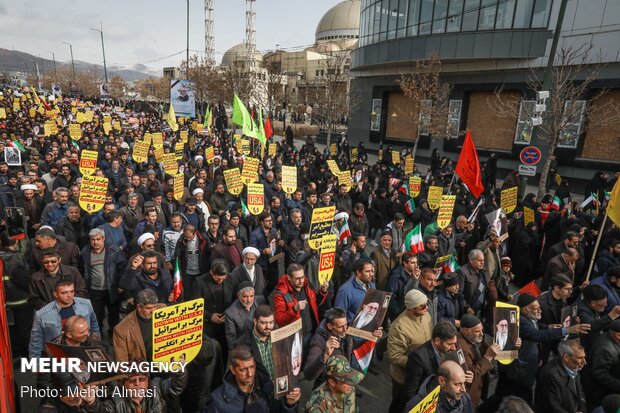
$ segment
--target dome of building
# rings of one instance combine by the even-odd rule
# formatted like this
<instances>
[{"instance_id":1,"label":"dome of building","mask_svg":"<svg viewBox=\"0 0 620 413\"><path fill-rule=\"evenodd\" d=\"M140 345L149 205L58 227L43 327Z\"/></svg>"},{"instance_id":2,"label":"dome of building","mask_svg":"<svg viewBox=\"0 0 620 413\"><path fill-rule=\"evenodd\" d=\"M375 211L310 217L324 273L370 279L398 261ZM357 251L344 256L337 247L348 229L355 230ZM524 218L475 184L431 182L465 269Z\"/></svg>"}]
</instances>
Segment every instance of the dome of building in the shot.
<instances>
[{"instance_id":1,"label":"dome of building","mask_svg":"<svg viewBox=\"0 0 620 413\"><path fill-rule=\"evenodd\" d=\"M315 34L315 39L317 43L344 39L359 39L360 5L361 0L344 0L327 11L318 24Z\"/></svg>"},{"instance_id":2,"label":"dome of building","mask_svg":"<svg viewBox=\"0 0 620 413\"><path fill-rule=\"evenodd\" d=\"M245 51L245 45L243 42L232 47L225 52L222 58L221 65L224 66L232 66L239 62L244 62L246 54ZM255 54L255 58L257 62L262 62L262 55L257 51Z\"/></svg>"}]
</instances>

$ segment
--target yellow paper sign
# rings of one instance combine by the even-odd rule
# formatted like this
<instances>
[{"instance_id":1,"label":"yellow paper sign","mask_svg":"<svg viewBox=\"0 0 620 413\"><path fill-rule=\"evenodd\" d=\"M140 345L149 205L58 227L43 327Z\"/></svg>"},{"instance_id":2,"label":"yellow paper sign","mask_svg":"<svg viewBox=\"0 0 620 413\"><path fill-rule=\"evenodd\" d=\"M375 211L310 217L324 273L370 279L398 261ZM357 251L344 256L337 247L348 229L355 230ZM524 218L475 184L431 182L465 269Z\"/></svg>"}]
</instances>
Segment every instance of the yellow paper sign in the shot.
<instances>
[{"instance_id":1,"label":"yellow paper sign","mask_svg":"<svg viewBox=\"0 0 620 413\"><path fill-rule=\"evenodd\" d=\"M82 130L80 124L75 123L71 123L69 126L70 137L75 140L80 140L82 137Z\"/></svg>"},{"instance_id":2,"label":"yellow paper sign","mask_svg":"<svg viewBox=\"0 0 620 413\"><path fill-rule=\"evenodd\" d=\"M104 122L103 126L104 132L105 134L109 134L112 129L112 124L109 122Z\"/></svg>"},{"instance_id":3,"label":"yellow paper sign","mask_svg":"<svg viewBox=\"0 0 620 413\"><path fill-rule=\"evenodd\" d=\"M113 118L109 115L104 115L103 118L104 123L111 123L112 119Z\"/></svg>"},{"instance_id":4,"label":"yellow paper sign","mask_svg":"<svg viewBox=\"0 0 620 413\"><path fill-rule=\"evenodd\" d=\"M241 192L243 188L243 183L241 179L239 168L230 168L232 169L224 170L223 173L227 189L232 195L238 196Z\"/></svg>"},{"instance_id":5,"label":"yellow paper sign","mask_svg":"<svg viewBox=\"0 0 620 413\"><path fill-rule=\"evenodd\" d=\"M79 167L80 171L83 175L92 175L95 173L97 165L98 153L97 151L87 150L82 150L80 159L80 163Z\"/></svg>"},{"instance_id":6,"label":"yellow paper sign","mask_svg":"<svg viewBox=\"0 0 620 413\"><path fill-rule=\"evenodd\" d=\"M17 100L13 102L13 111L16 112L20 111L21 107L19 100Z\"/></svg>"},{"instance_id":7,"label":"yellow paper sign","mask_svg":"<svg viewBox=\"0 0 620 413\"><path fill-rule=\"evenodd\" d=\"M158 146L154 148L154 153L156 161L159 163L163 162L164 157L165 153L163 148L162 146Z\"/></svg>"},{"instance_id":8,"label":"yellow paper sign","mask_svg":"<svg viewBox=\"0 0 620 413\"><path fill-rule=\"evenodd\" d=\"M175 153L165 153L162 160L165 174L173 175L178 172L178 165Z\"/></svg>"},{"instance_id":9,"label":"yellow paper sign","mask_svg":"<svg viewBox=\"0 0 620 413\"><path fill-rule=\"evenodd\" d=\"M103 207L108 187L108 178L102 177L83 175L80 190L79 205L85 212L92 213L99 211Z\"/></svg>"},{"instance_id":10,"label":"yellow paper sign","mask_svg":"<svg viewBox=\"0 0 620 413\"><path fill-rule=\"evenodd\" d=\"M183 196L184 192L184 175L182 174L175 174L173 178L173 187L174 193L173 195L176 200L181 200Z\"/></svg>"},{"instance_id":11,"label":"yellow paper sign","mask_svg":"<svg viewBox=\"0 0 620 413\"><path fill-rule=\"evenodd\" d=\"M441 199L441 203L438 214L437 220L437 224L440 229L444 229L450 224L456 199L456 195L443 195Z\"/></svg>"},{"instance_id":12,"label":"yellow paper sign","mask_svg":"<svg viewBox=\"0 0 620 413\"><path fill-rule=\"evenodd\" d=\"M249 155L250 153L250 140L247 138L242 138L242 153L245 155Z\"/></svg>"},{"instance_id":13,"label":"yellow paper sign","mask_svg":"<svg viewBox=\"0 0 620 413\"><path fill-rule=\"evenodd\" d=\"M351 174L349 170L344 170L343 172L342 170L338 176L338 184L341 185L347 185L348 190L352 189L353 183L353 182Z\"/></svg>"},{"instance_id":14,"label":"yellow paper sign","mask_svg":"<svg viewBox=\"0 0 620 413\"><path fill-rule=\"evenodd\" d=\"M435 186L430 186L429 188L427 201L430 209L435 210L439 208L441 204L441 201L443 193L443 187Z\"/></svg>"},{"instance_id":15,"label":"yellow paper sign","mask_svg":"<svg viewBox=\"0 0 620 413\"><path fill-rule=\"evenodd\" d=\"M335 156L337 153L337 144L335 143L331 143L330 146L330 154L331 156Z\"/></svg>"},{"instance_id":16,"label":"yellow paper sign","mask_svg":"<svg viewBox=\"0 0 620 413\"><path fill-rule=\"evenodd\" d=\"M309 246L316 251L320 248L321 238L330 233L333 222L334 216L336 210L336 206L327 206L329 207L313 208L310 229L310 236L308 242Z\"/></svg>"},{"instance_id":17,"label":"yellow paper sign","mask_svg":"<svg viewBox=\"0 0 620 413\"><path fill-rule=\"evenodd\" d=\"M337 235L333 234L329 234L322 238L320 244L320 252L318 276L319 284L323 285L331 279L335 265L336 255Z\"/></svg>"},{"instance_id":18,"label":"yellow paper sign","mask_svg":"<svg viewBox=\"0 0 620 413\"><path fill-rule=\"evenodd\" d=\"M6 119L7 117L6 109L3 107L1 108L0 109L0 119Z\"/></svg>"},{"instance_id":19,"label":"yellow paper sign","mask_svg":"<svg viewBox=\"0 0 620 413\"><path fill-rule=\"evenodd\" d=\"M188 143L189 140L188 139L189 133L188 135L188 130L184 130L180 131L180 141L184 143Z\"/></svg>"},{"instance_id":20,"label":"yellow paper sign","mask_svg":"<svg viewBox=\"0 0 620 413\"><path fill-rule=\"evenodd\" d=\"M400 163L400 153L397 151L392 151L391 156L392 154L392 162L395 166L396 165Z\"/></svg>"},{"instance_id":21,"label":"yellow paper sign","mask_svg":"<svg viewBox=\"0 0 620 413\"><path fill-rule=\"evenodd\" d=\"M514 211L517 205L517 201L518 187L514 186L515 187L508 188L501 191L501 207L507 215L508 214Z\"/></svg>"},{"instance_id":22,"label":"yellow paper sign","mask_svg":"<svg viewBox=\"0 0 620 413\"><path fill-rule=\"evenodd\" d=\"M29 116L34 118L36 114L36 112L35 108L31 107L29 110Z\"/></svg>"},{"instance_id":23,"label":"yellow paper sign","mask_svg":"<svg viewBox=\"0 0 620 413\"><path fill-rule=\"evenodd\" d=\"M407 413L433 413L436 411L438 403L440 388L438 385L436 388L429 393L412 409Z\"/></svg>"},{"instance_id":24,"label":"yellow paper sign","mask_svg":"<svg viewBox=\"0 0 620 413\"><path fill-rule=\"evenodd\" d=\"M199 353L203 342L204 298L200 298L184 302L155 310L152 316L153 344L152 342L153 355L152 360L156 362L165 361L165 362L178 361L184 356L186 362L191 362Z\"/></svg>"},{"instance_id":25,"label":"yellow paper sign","mask_svg":"<svg viewBox=\"0 0 620 413\"><path fill-rule=\"evenodd\" d=\"M529 223L534 222L535 222L535 214L533 209L526 207L523 208L524 216L524 224L526 227Z\"/></svg>"},{"instance_id":26,"label":"yellow paper sign","mask_svg":"<svg viewBox=\"0 0 620 413\"><path fill-rule=\"evenodd\" d=\"M329 159L326 161L329 168L334 175L339 176L340 174L340 170L335 160L331 159Z\"/></svg>"},{"instance_id":27,"label":"yellow paper sign","mask_svg":"<svg viewBox=\"0 0 620 413\"><path fill-rule=\"evenodd\" d=\"M354 162L358 160L358 151L357 147L355 147L351 149L351 162Z\"/></svg>"},{"instance_id":28,"label":"yellow paper sign","mask_svg":"<svg viewBox=\"0 0 620 413\"><path fill-rule=\"evenodd\" d=\"M214 147L212 146L206 147L205 154L207 164L211 164L213 162L214 156Z\"/></svg>"},{"instance_id":29,"label":"yellow paper sign","mask_svg":"<svg viewBox=\"0 0 620 413\"><path fill-rule=\"evenodd\" d=\"M268 155L271 156L275 156L277 153L277 144L275 143L269 143L268 150Z\"/></svg>"},{"instance_id":30,"label":"yellow paper sign","mask_svg":"<svg viewBox=\"0 0 620 413\"><path fill-rule=\"evenodd\" d=\"M135 162L142 163L146 162L148 158L148 153L150 145L149 143L141 140L136 140L133 147L132 158Z\"/></svg>"},{"instance_id":31,"label":"yellow paper sign","mask_svg":"<svg viewBox=\"0 0 620 413\"><path fill-rule=\"evenodd\" d=\"M292 166L282 166L282 188L286 193L290 194L294 193L297 188L297 171L296 167Z\"/></svg>"},{"instance_id":32,"label":"yellow paper sign","mask_svg":"<svg viewBox=\"0 0 620 413\"><path fill-rule=\"evenodd\" d=\"M145 133L143 137L143 141L151 145L152 141L152 134L150 133Z\"/></svg>"},{"instance_id":33,"label":"yellow paper sign","mask_svg":"<svg viewBox=\"0 0 620 413\"><path fill-rule=\"evenodd\" d=\"M408 195L412 198L416 198L419 194L421 189L421 177L417 176L414 176L410 178L409 183L409 190L410 194Z\"/></svg>"},{"instance_id":34,"label":"yellow paper sign","mask_svg":"<svg viewBox=\"0 0 620 413\"><path fill-rule=\"evenodd\" d=\"M246 184L252 183L258 181L258 170L260 161L258 159L246 156L244 160L242 169L241 176L242 181Z\"/></svg>"},{"instance_id":35,"label":"yellow paper sign","mask_svg":"<svg viewBox=\"0 0 620 413\"><path fill-rule=\"evenodd\" d=\"M156 133L152 133L151 135L152 141L153 146L156 148L158 147L162 147L163 149L163 139L161 131Z\"/></svg>"},{"instance_id":36,"label":"yellow paper sign","mask_svg":"<svg viewBox=\"0 0 620 413\"><path fill-rule=\"evenodd\" d=\"M414 171L414 158L411 156L407 156L405 159L405 168L404 170L405 174L409 175L413 175Z\"/></svg>"},{"instance_id":37,"label":"yellow paper sign","mask_svg":"<svg viewBox=\"0 0 620 413\"><path fill-rule=\"evenodd\" d=\"M258 183L249 183L247 186L247 207L251 214L255 215L259 215L263 211L264 207L264 188L262 184Z\"/></svg>"},{"instance_id":38,"label":"yellow paper sign","mask_svg":"<svg viewBox=\"0 0 620 413\"><path fill-rule=\"evenodd\" d=\"M383 158L383 151L384 150L380 149L378 151L378 161L381 162Z\"/></svg>"}]
</instances>

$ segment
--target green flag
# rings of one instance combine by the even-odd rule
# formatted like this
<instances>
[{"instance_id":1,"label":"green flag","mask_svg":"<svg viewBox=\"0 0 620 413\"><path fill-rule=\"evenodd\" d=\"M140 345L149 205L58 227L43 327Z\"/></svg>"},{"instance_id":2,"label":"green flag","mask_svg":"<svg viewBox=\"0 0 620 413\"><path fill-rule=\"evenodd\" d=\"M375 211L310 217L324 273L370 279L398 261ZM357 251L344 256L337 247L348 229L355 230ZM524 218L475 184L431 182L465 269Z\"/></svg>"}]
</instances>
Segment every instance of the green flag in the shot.
<instances>
[{"instance_id":1,"label":"green flag","mask_svg":"<svg viewBox=\"0 0 620 413\"><path fill-rule=\"evenodd\" d=\"M257 138L257 133L256 126L250 114L241 100L235 94L233 104L233 109L232 122L242 127L242 133L248 137Z\"/></svg>"},{"instance_id":2,"label":"green flag","mask_svg":"<svg viewBox=\"0 0 620 413\"><path fill-rule=\"evenodd\" d=\"M203 125L204 128L208 128L210 125L210 121L211 113L208 105L207 105L204 116Z\"/></svg>"},{"instance_id":3,"label":"green flag","mask_svg":"<svg viewBox=\"0 0 620 413\"><path fill-rule=\"evenodd\" d=\"M262 145L264 148L266 145L266 136L263 122L262 113L262 109L258 109L259 115L259 120L257 129L258 129L256 138Z\"/></svg>"}]
</instances>

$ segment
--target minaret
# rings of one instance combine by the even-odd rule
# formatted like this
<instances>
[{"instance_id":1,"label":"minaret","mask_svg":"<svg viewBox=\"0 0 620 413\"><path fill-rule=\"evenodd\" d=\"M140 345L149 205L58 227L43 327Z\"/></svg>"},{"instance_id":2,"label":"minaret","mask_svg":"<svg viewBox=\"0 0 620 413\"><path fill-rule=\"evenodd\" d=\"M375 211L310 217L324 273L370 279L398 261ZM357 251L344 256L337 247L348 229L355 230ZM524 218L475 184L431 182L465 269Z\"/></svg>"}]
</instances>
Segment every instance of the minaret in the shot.
<instances>
[{"instance_id":1,"label":"minaret","mask_svg":"<svg viewBox=\"0 0 620 413\"><path fill-rule=\"evenodd\" d=\"M205 56L207 64L211 66L215 66L215 41L214 20L213 16L214 4L214 0L204 0L205 16Z\"/></svg>"},{"instance_id":2,"label":"minaret","mask_svg":"<svg viewBox=\"0 0 620 413\"><path fill-rule=\"evenodd\" d=\"M246 68L254 68L256 65L255 56L256 52L255 29L255 20L256 14L253 8L254 0L246 0L246 26L245 49L246 56L245 57Z\"/></svg>"}]
</instances>

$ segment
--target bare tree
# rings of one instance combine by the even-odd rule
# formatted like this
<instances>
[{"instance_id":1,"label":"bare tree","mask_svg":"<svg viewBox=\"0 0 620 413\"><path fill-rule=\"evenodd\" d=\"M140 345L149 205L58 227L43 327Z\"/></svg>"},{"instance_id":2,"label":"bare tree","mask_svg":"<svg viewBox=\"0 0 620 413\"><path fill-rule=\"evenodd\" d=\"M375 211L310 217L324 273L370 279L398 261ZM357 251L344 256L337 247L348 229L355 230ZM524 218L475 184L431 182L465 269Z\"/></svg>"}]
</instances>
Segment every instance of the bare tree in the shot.
<instances>
[{"instance_id":1,"label":"bare tree","mask_svg":"<svg viewBox=\"0 0 620 413\"><path fill-rule=\"evenodd\" d=\"M127 83L120 75L114 75L110 81L110 94L113 100L118 100L124 99L127 87Z\"/></svg>"},{"instance_id":2,"label":"bare tree","mask_svg":"<svg viewBox=\"0 0 620 413\"><path fill-rule=\"evenodd\" d=\"M421 135L430 135L432 139L443 139L449 136L449 98L452 85L439 78L442 64L440 58L436 55L432 55L428 60L418 60L414 71L401 74L401 78L397 80L403 93L407 99L406 118L410 121L412 128L416 134L412 155L414 159Z\"/></svg>"},{"instance_id":3,"label":"bare tree","mask_svg":"<svg viewBox=\"0 0 620 413\"><path fill-rule=\"evenodd\" d=\"M139 80L135 82L136 91L140 94L143 99L148 100L155 100L159 102L164 101L169 98L170 88L170 82L168 79L164 78L149 77L149 78L143 80Z\"/></svg>"},{"instance_id":4,"label":"bare tree","mask_svg":"<svg viewBox=\"0 0 620 413\"><path fill-rule=\"evenodd\" d=\"M600 72L604 66L599 58L592 58L592 44L582 44L584 45L562 48L558 51L552 71L550 97L546 103L546 109L537 135L541 141L545 142L548 149L547 156L543 165L539 182L537 195L539 200L544 195L552 161L558 146L571 146L577 142L583 130L582 126L588 124L589 126L604 127L620 121L620 106L613 99L603 102L599 99L608 92L607 88L597 90L591 98L587 100L592 84L599 76ZM519 117L520 102L507 100L501 97L501 89L495 92L495 107L500 116ZM539 78L540 73L533 70L527 85L529 93L541 90L542 83ZM590 110L596 106L596 111Z\"/></svg>"}]
</instances>

